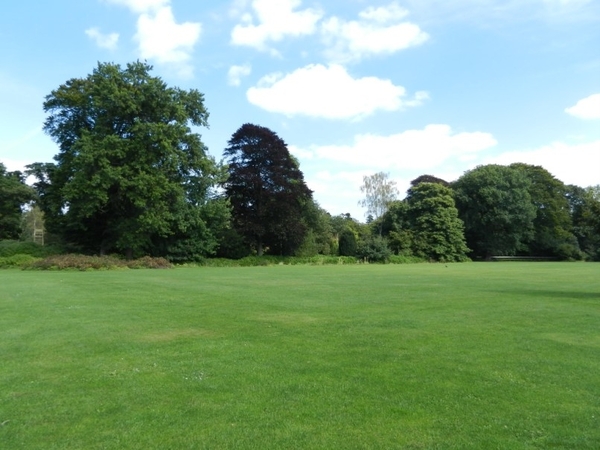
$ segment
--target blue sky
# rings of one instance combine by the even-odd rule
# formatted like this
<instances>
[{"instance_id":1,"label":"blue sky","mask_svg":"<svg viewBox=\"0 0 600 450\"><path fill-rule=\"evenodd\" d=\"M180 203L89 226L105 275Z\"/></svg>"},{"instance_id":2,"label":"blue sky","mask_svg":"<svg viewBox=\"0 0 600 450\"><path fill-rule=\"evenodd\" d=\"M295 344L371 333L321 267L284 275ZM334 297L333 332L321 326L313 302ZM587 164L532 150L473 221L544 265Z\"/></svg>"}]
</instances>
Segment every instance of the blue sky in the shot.
<instances>
[{"instance_id":1,"label":"blue sky","mask_svg":"<svg viewBox=\"0 0 600 450\"><path fill-rule=\"evenodd\" d=\"M403 195L411 180L422 174L431 174L451 181L479 164L523 162L543 166L564 182L584 186L600 184L600 0L409 0L399 1L329 0L233 0L208 2L193 0L25 0L7 2L0 17L0 160L12 171L34 161L51 161L58 148L41 130L45 116L41 107L45 96L70 78L87 76L99 62L123 63L146 59L169 85L203 91L210 116L210 129L198 129L213 155L219 160L230 136L245 122L265 126L276 132L299 159L308 184L320 204L332 214L347 213L364 220L364 210L358 206L362 176L388 171Z\"/></svg>"}]
</instances>

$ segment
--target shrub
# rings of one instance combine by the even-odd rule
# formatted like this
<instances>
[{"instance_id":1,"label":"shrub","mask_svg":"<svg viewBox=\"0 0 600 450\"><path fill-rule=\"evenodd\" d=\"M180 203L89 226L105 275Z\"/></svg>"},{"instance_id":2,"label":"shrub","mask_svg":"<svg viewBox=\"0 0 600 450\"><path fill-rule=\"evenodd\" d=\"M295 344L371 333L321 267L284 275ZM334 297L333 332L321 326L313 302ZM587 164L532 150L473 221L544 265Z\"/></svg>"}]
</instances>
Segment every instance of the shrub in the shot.
<instances>
[{"instance_id":1,"label":"shrub","mask_svg":"<svg viewBox=\"0 0 600 450\"><path fill-rule=\"evenodd\" d=\"M361 259L365 260L367 262L385 262L393 254L389 248L385 239L379 236L369 236L368 238L360 241L357 247L356 256Z\"/></svg>"},{"instance_id":2,"label":"shrub","mask_svg":"<svg viewBox=\"0 0 600 450\"><path fill-rule=\"evenodd\" d=\"M173 266L166 259L162 258L143 257L135 260L124 260L114 256L91 256L75 254L69 254L65 255L56 255L48 257L44 259L34 261L24 267L25 269L42 270L107 270L123 268L131 268L135 269L142 268L149 268L153 269L164 268L169 268Z\"/></svg>"},{"instance_id":3,"label":"shrub","mask_svg":"<svg viewBox=\"0 0 600 450\"><path fill-rule=\"evenodd\" d=\"M41 258L57 254L63 253L62 248L55 246L45 246L32 242L28 242L13 240L0 240L0 257L8 257L16 255L29 255L35 257Z\"/></svg>"},{"instance_id":4,"label":"shrub","mask_svg":"<svg viewBox=\"0 0 600 450\"><path fill-rule=\"evenodd\" d=\"M338 251L340 256L356 256L357 246L356 237L353 231L346 227L341 233L339 237L339 244Z\"/></svg>"},{"instance_id":5,"label":"shrub","mask_svg":"<svg viewBox=\"0 0 600 450\"><path fill-rule=\"evenodd\" d=\"M31 255L23 254L18 254L12 256L0 257L0 268L9 268L24 267L38 260L39 259Z\"/></svg>"},{"instance_id":6,"label":"shrub","mask_svg":"<svg viewBox=\"0 0 600 450\"><path fill-rule=\"evenodd\" d=\"M393 264L408 264L421 263L428 262L424 259L419 257L406 255L390 255L387 260L388 263Z\"/></svg>"},{"instance_id":7,"label":"shrub","mask_svg":"<svg viewBox=\"0 0 600 450\"><path fill-rule=\"evenodd\" d=\"M145 256L136 260L125 261L126 266L132 269L138 269L142 268L153 269L166 269L174 267L167 259L160 257L153 257Z\"/></svg>"}]
</instances>

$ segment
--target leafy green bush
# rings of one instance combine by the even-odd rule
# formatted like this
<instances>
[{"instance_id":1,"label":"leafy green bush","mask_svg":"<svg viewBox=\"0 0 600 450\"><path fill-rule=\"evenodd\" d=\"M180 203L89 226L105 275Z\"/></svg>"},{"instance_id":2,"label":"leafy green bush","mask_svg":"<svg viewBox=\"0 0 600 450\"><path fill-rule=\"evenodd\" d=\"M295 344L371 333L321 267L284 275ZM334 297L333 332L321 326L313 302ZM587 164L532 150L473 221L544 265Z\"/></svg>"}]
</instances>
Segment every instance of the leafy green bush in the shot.
<instances>
[{"instance_id":1,"label":"leafy green bush","mask_svg":"<svg viewBox=\"0 0 600 450\"><path fill-rule=\"evenodd\" d=\"M416 257L417 256L399 255L391 255L387 258L387 262L391 264L408 264L421 263L428 262L422 258Z\"/></svg>"},{"instance_id":2,"label":"leafy green bush","mask_svg":"<svg viewBox=\"0 0 600 450\"><path fill-rule=\"evenodd\" d=\"M134 260L124 260L114 256L91 256L75 254L68 254L66 255L55 255L40 260L36 260L25 266L26 269L39 270L79 270L83 271L90 270L107 270L123 268L131 268L133 269L146 268L156 269L161 268L172 268L172 264L163 258L144 257Z\"/></svg>"},{"instance_id":3,"label":"leafy green bush","mask_svg":"<svg viewBox=\"0 0 600 450\"><path fill-rule=\"evenodd\" d=\"M356 255L359 258L368 262L386 262L392 254L391 250L389 248L385 239L379 236L369 236L365 239L360 241L357 246Z\"/></svg>"},{"instance_id":4,"label":"leafy green bush","mask_svg":"<svg viewBox=\"0 0 600 450\"><path fill-rule=\"evenodd\" d=\"M0 257L0 268L9 268L24 267L38 260L39 259L31 255L23 254L18 254L16 255L8 256L4 257Z\"/></svg>"},{"instance_id":5,"label":"leafy green bush","mask_svg":"<svg viewBox=\"0 0 600 450\"><path fill-rule=\"evenodd\" d=\"M160 257L153 257L146 256L134 260L124 261L126 266L132 269L139 269L143 268L152 269L166 269L174 267L167 259Z\"/></svg>"},{"instance_id":6,"label":"leafy green bush","mask_svg":"<svg viewBox=\"0 0 600 450\"><path fill-rule=\"evenodd\" d=\"M357 246L356 237L353 231L346 227L341 233L339 237L339 244L338 251L340 256L356 256Z\"/></svg>"},{"instance_id":7,"label":"leafy green bush","mask_svg":"<svg viewBox=\"0 0 600 450\"><path fill-rule=\"evenodd\" d=\"M0 240L0 257L8 257L16 255L28 255L40 258L63 253L63 251L60 247L54 246L43 246L38 243L13 240Z\"/></svg>"}]
</instances>

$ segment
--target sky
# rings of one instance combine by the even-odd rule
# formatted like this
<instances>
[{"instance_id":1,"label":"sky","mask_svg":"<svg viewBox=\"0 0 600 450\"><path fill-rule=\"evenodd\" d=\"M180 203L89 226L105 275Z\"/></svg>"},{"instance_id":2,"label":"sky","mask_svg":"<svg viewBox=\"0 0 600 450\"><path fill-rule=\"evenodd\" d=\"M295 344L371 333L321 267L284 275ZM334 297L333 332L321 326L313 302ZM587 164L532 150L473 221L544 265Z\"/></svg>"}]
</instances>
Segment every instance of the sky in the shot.
<instances>
[{"instance_id":1,"label":"sky","mask_svg":"<svg viewBox=\"0 0 600 450\"><path fill-rule=\"evenodd\" d=\"M358 205L363 177L382 171L388 173L403 197L411 180L426 173L451 181L481 164L522 162L542 166L563 182L584 187L600 184L600 0L222 0L23 0L6 2L0 17L0 160L10 170L22 170L27 163L52 161L59 148L42 130L44 97L69 79L87 77L101 61L124 65L135 60L147 61L168 85L202 91L209 114L209 128L194 129L218 161L232 134L246 122L267 127L279 135L297 159L315 199L332 214L348 213L362 221L366 210Z\"/></svg>"}]
</instances>

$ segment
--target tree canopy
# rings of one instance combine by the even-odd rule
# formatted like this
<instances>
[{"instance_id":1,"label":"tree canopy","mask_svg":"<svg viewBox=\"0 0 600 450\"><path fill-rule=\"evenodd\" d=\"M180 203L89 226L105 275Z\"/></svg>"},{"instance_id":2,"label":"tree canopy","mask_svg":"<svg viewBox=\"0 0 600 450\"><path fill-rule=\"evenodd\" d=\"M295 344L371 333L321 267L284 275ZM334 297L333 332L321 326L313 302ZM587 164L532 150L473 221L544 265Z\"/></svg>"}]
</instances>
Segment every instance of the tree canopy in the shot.
<instances>
[{"instance_id":1,"label":"tree canopy","mask_svg":"<svg viewBox=\"0 0 600 450\"><path fill-rule=\"evenodd\" d=\"M381 218L388 208L389 204L397 198L398 192L395 181L389 180L389 173L379 172L372 175L363 177L363 184L360 189L365 196L362 200L359 201L359 205L367 209L367 214L371 216L376 221ZM382 231L381 226L379 230L381 235Z\"/></svg>"},{"instance_id":2,"label":"tree canopy","mask_svg":"<svg viewBox=\"0 0 600 450\"><path fill-rule=\"evenodd\" d=\"M533 234L527 242L525 251L532 255L540 256L577 257L579 250L576 237L572 233L573 226L566 193L566 186L543 167L519 163L508 166L522 171L530 182L528 191L537 214L533 220Z\"/></svg>"},{"instance_id":3,"label":"tree canopy","mask_svg":"<svg viewBox=\"0 0 600 450\"><path fill-rule=\"evenodd\" d=\"M412 237L412 253L416 256L431 260L447 262L456 261L463 261L467 259L466 255L469 251L465 242L463 221L459 219L451 189L437 182L427 182L423 181L410 188L406 200L408 208L407 213L408 222Z\"/></svg>"},{"instance_id":4,"label":"tree canopy","mask_svg":"<svg viewBox=\"0 0 600 450\"><path fill-rule=\"evenodd\" d=\"M510 167L492 164L478 167L463 174L452 186L455 192L456 203L459 211L459 215L465 224L465 234L468 247L472 249L476 256L489 257L493 255L515 255L533 236L533 220L536 215L536 209L531 200L529 189L532 183L523 171Z\"/></svg>"},{"instance_id":5,"label":"tree canopy","mask_svg":"<svg viewBox=\"0 0 600 450\"><path fill-rule=\"evenodd\" d=\"M232 208L232 217L234 226L260 256L266 247L273 254L291 255L302 243L308 228L303 220L306 203L312 199L312 193L305 184L303 175L296 160L290 155L286 143L275 133L267 128L252 124L243 124L232 136L224 152L228 165L229 177L223 185Z\"/></svg>"},{"instance_id":6,"label":"tree canopy","mask_svg":"<svg viewBox=\"0 0 600 450\"><path fill-rule=\"evenodd\" d=\"M23 205L35 199L35 193L33 189L25 184L25 179L21 172L8 172L5 166L0 161L0 239L17 239L21 231L21 217L23 210Z\"/></svg>"},{"instance_id":7,"label":"tree canopy","mask_svg":"<svg viewBox=\"0 0 600 450\"><path fill-rule=\"evenodd\" d=\"M71 79L45 97L44 110L49 114L43 128L60 147L54 164L33 164L29 171L38 177L37 187L47 222L48 229L84 250L98 252L117 251L129 254L167 251L169 238L177 236L181 239L190 236L186 233L193 230L196 240L200 229L201 252L209 253L216 244L207 228L201 210L209 202L211 188L222 174L213 159L209 157L199 135L191 131L190 126L206 126L208 117L203 95L194 89L188 91L167 86L161 79L150 75L152 67L142 62L134 62L123 68L116 64L100 63L88 77Z\"/></svg>"}]
</instances>

